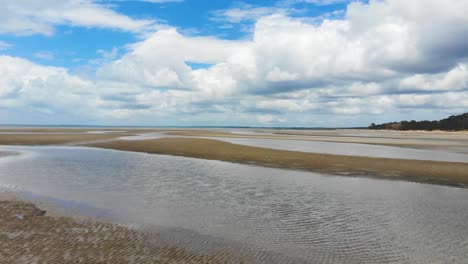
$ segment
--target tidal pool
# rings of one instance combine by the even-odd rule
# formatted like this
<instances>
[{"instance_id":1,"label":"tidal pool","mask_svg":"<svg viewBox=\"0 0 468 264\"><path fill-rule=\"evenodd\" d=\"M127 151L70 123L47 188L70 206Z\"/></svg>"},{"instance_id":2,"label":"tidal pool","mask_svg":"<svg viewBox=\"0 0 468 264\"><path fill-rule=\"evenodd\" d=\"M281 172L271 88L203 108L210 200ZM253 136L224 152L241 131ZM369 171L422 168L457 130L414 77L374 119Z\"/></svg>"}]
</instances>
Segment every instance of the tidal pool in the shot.
<instances>
[{"instance_id":1,"label":"tidal pool","mask_svg":"<svg viewBox=\"0 0 468 264\"><path fill-rule=\"evenodd\" d=\"M244 256L256 263L282 262L287 263L465 263L468 258L468 190L451 187L396 181L323 175L315 173L267 168L207 160L80 147L11 147L3 146L0 150L20 152L20 155L0 158L0 186L15 186L20 190L66 202L61 206L100 208L114 220L137 225L150 234L155 234L155 241L184 247L197 251L223 250Z\"/></svg>"}]
</instances>

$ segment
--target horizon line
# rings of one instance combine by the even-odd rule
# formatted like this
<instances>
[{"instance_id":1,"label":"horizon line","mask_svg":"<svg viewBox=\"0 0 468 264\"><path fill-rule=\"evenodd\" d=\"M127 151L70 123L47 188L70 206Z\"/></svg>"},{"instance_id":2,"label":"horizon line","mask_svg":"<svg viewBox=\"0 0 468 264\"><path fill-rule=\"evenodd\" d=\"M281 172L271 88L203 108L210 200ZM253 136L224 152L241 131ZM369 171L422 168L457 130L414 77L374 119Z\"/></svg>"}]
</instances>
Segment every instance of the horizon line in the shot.
<instances>
[{"instance_id":1,"label":"horizon line","mask_svg":"<svg viewBox=\"0 0 468 264\"><path fill-rule=\"evenodd\" d=\"M215 125L186 125L188 126L180 125L88 125L66 124L57 124L53 125L41 124L0 124L0 127L71 127L85 127L94 128L92 127L103 128L109 127L118 128L180 128L246 128L244 129L252 128L259 129L257 128L272 129L363 129L368 128L361 126L339 127L319 127L291 126L246 126L224 125L217 126Z\"/></svg>"}]
</instances>

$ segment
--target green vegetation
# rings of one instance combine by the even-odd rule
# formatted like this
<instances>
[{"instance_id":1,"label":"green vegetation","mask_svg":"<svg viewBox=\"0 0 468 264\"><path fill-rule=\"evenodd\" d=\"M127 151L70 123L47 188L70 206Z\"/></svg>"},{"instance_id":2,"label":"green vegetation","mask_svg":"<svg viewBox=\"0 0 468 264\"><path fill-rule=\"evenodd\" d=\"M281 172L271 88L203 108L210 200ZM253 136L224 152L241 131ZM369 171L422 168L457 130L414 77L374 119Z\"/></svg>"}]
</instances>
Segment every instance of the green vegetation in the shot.
<instances>
[{"instance_id":1,"label":"green vegetation","mask_svg":"<svg viewBox=\"0 0 468 264\"><path fill-rule=\"evenodd\" d=\"M431 131L434 130L457 131L464 130L468 130L468 112L460 115L454 115L442 120L436 121L416 121L414 120L410 121L406 121L385 123L377 125L373 123L367 128L372 129L376 129L399 130L427 130Z\"/></svg>"}]
</instances>

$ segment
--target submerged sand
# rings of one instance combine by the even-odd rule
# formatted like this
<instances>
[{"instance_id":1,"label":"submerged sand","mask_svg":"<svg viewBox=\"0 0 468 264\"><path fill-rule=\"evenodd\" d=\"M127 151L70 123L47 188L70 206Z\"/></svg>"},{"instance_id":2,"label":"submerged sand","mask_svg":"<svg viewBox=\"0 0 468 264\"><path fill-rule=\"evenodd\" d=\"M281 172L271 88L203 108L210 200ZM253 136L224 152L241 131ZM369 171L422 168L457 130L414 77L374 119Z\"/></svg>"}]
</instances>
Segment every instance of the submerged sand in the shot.
<instances>
[{"instance_id":1,"label":"submerged sand","mask_svg":"<svg viewBox=\"0 0 468 264\"><path fill-rule=\"evenodd\" d=\"M90 146L102 148L160 154L190 157L264 166L269 167L304 170L322 173L355 176L368 176L392 179L399 179L420 182L460 186L468 186L468 163L445 162L365 157L348 156L301 152L271 149L239 145L217 140L192 138L163 138L158 139L131 141L113 141L91 144Z\"/></svg>"},{"instance_id":2,"label":"submerged sand","mask_svg":"<svg viewBox=\"0 0 468 264\"><path fill-rule=\"evenodd\" d=\"M114 224L98 222L82 222L69 218L48 216L45 211L38 208L33 204L28 202L12 200L0 200L0 262L5 263L243 263L242 260L233 258L227 254L204 255L191 252L172 246L164 246L148 244L146 236L137 230Z\"/></svg>"},{"instance_id":3,"label":"submerged sand","mask_svg":"<svg viewBox=\"0 0 468 264\"><path fill-rule=\"evenodd\" d=\"M13 155L17 154L16 153L10 152L0 152L0 158L3 157Z\"/></svg>"}]
</instances>

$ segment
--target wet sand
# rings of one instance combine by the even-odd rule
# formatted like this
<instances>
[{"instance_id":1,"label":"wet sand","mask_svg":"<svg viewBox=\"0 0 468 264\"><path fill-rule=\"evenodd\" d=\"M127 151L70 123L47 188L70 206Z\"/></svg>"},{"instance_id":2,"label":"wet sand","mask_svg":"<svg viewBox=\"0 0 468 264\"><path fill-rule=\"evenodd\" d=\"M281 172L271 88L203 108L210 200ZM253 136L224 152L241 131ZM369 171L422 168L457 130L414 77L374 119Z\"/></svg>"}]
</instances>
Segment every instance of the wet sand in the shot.
<instances>
[{"instance_id":1,"label":"wet sand","mask_svg":"<svg viewBox=\"0 0 468 264\"><path fill-rule=\"evenodd\" d=\"M71 218L51 216L31 203L11 199L9 200L0 200L0 258L2 263L243 263L242 260L233 258L226 253L216 253L212 255L204 255L191 252L172 246L154 245L148 242L149 238L137 230L114 224L100 222L78 221Z\"/></svg>"},{"instance_id":2,"label":"wet sand","mask_svg":"<svg viewBox=\"0 0 468 264\"><path fill-rule=\"evenodd\" d=\"M232 144L218 140L190 138L162 138L160 139L125 141L113 141L91 144L90 146L102 148L179 156L226 161L230 162L248 164L279 168L304 170L322 173L352 176L364 176L413 181L418 182L458 186L468 186L468 163L426 161L364 157L333 155L271 149Z\"/></svg>"},{"instance_id":3,"label":"wet sand","mask_svg":"<svg viewBox=\"0 0 468 264\"><path fill-rule=\"evenodd\" d=\"M392 137L393 133L371 139L346 135L346 133L333 131L301 132L306 135L288 134L276 134L289 132L275 132L263 135L250 135L231 133L221 131L195 130L128 130L124 133L108 134L80 134L76 131L37 131L63 134L18 134L14 135L0 134L0 145L44 145L73 144L101 140L114 140L111 141L87 144L93 147L207 159L288 169L293 169L351 176L364 176L466 187L468 186L468 163L461 163L375 158L309 153L244 146L211 139L187 138L169 138L128 141L116 139L119 137L154 131L170 131L173 135L215 137L254 137L360 143L374 144L370 140L376 140L375 144L386 145L381 139ZM225 252L202 255L172 246L148 243L157 239L135 229L110 223L93 221L82 221L47 213L30 203L0 197L0 255L0 259L7 263L101 263L236 263L243 262ZM441 134L429 134L428 145L419 142L415 145L425 148L432 148L430 138L448 138L452 140L466 140L466 134ZM419 134L409 133L402 138L418 140ZM0 157L15 153L0 152ZM403 141L401 146L407 146L409 141ZM101 129L81 131L104 131Z\"/></svg>"},{"instance_id":4,"label":"wet sand","mask_svg":"<svg viewBox=\"0 0 468 264\"><path fill-rule=\"evenodd\" d=\"M123 136L133 135L131 134L86 134L81 134L0 134L0 145L52 145L65 144L87 142L89 141L106 140L114 139Z\"/></svg>"},{"instance_id":5,"label":"wet sand","mask_svg":"<svg viewBox=\"0 0 468 264\"><path fill-rule=\"evenodd\" d=\"M312 153L270 149L237 145L214 140L195 138L189 137L213 137L282 139L339 142L384 145L430 149L439 149L448 150L452 148L457 152L468 151L468 132L430 132L412 131L408 132L392 131L352 130L279 130L255 129L253 134L245 134L217 129L113 129L81 129L49 128L41 129L21 129L22 132L36 132L44 134L0 134L0 145L70 145L85 144L96 147L180 156L219 160L247 164L254 164L262 166L304 170L332 174L336 174L353 176L357 175L459 186L468 184L468 164L464 164L452 162L442 162L348 156ZM171 138L125 141L117 138L136 135L148 132L163 132L173 136L181 136L190 138ZM123 131L116 133L94 133L102 131ZM64 133L62 134L45 134L47 133ZM3 133L8 129L0 129Z\"/></svg>"},{"instance_id":6,"label":"wet sand","mask_svg":"<svg viewBox=\"0 0 468 264\"><path fill-rule=\"evenodd\" d=\"M459 150L465 148L467 150L458 152L468 153L468 132L463 131L457 132L431 131L433 132L423 131L387 131L340 129L342 130L254 130L255 134L243 134L234 132L201 130L189 130L167 131L167 135L190 137L219 137L242 138L282 139L293 140L318 141L326 142L349 143L367 144L388 146L403 147L422 149L442 149L440 150L456 148Z\"/></svg>"},{"instance_id":7,"label":"wet sand","mask_svg":"<svg viewBox=\"0 0 468 264\"><path fill-rule=\"evenodd\" d=\"M293 130L255 129L239 130L217 129L178 129L156 128L55 128L15 128L4 127L0 129L0 145L39 145L68 144L78 142L115 139L120 136L128 136L154 132L162 132L172 136L197 137L219 137L242 138L254 138L300 140L329 142L366 144L427 149L454 150L458 152L468 153L468 131L451 132L441 131L397 131L354 129L306 130ZM33 134L23 134L25 133L35 133ZM245 133L247 131L252 133Z\"/></svg>"}]
</instances>

